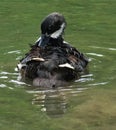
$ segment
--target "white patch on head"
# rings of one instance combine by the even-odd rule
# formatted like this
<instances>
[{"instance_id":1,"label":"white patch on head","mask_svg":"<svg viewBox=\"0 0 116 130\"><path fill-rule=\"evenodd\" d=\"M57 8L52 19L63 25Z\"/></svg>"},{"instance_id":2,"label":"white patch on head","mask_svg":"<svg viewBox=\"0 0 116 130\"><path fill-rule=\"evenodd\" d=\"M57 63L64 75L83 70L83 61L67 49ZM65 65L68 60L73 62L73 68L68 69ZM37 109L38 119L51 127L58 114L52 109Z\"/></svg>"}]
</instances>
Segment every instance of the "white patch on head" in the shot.
<instances>
[{"instance_id":1,"label":"white patch on head","mask_svg":"<svg viewBox=\"0 0 116 130\"><path fill-rule=\"evenodd\" d=\"M52 38L58 38L62 33L65 27L65 23L63 23L60 28L60 29L55 32L52 34L51 35Z\"/></svg>"}]
</instances>

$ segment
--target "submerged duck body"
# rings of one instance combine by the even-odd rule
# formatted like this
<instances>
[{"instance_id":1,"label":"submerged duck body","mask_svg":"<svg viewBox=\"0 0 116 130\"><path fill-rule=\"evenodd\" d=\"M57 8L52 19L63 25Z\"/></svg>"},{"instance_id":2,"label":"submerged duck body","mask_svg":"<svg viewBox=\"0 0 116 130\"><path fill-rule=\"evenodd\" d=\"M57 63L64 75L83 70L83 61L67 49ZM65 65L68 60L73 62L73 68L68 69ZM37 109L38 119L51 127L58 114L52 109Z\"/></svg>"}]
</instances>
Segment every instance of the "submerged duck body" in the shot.
<instances>
[{"instance_id":1,"label":"submerged duck body","mask_svg":"<svg viewBox=\"0 0 116 130\"><path fill-rule=\"evenodd\" d=\"M33 85L36 86L50 86L48 87L60 86L64 84L77 78L78 78L79 74L84 71L88 63L88 59L81 53L75 48L66 42L64 40L62 37L66 24L64 17L61 14L57 13L53 13L49 15L43 20L43 21L41 25L41 30L42 34L40 38L38 39L34 45L32 45L30 50L20 62L18 65L18 68L20 72L23 79L30 79L33 81Z\"/></svg>"}]
</instances>

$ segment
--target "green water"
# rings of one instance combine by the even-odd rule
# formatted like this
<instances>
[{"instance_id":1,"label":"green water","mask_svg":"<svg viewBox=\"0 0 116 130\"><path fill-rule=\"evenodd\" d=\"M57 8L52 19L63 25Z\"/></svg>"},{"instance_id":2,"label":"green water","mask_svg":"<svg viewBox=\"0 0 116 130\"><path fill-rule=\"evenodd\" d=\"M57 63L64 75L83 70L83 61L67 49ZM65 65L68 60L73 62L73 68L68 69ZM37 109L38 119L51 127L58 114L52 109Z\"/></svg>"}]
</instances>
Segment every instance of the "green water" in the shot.
<instances>
[{"instance_id":1,"label":"green water","mask_svg":"<svg viewBox=\"0 0 116 130\"><path fill-rule=\"evenodd\" d=\"M116 0L66 0L62 1L52 0L38 0L10 0L12 1L5 0L1 0L0 3L0 130L26 130L24 129L33 130L115 130L116 128L116 84L116 37L116 8ZM61 87L55 89L45 88L35 88L18 80L19 74L15 70L16 65L19 61L29 49L28 43L32 43L37 39L40 34L40 30L39 29L41 21L45 16L54 11L62 12L65 16L68 24L65 35L65 40L69 42L74 46L84 53L88 56L90 61L89 66L89 74L83 76L68 86L66 87L61 86Z\"/></svg>"}]
</instances>

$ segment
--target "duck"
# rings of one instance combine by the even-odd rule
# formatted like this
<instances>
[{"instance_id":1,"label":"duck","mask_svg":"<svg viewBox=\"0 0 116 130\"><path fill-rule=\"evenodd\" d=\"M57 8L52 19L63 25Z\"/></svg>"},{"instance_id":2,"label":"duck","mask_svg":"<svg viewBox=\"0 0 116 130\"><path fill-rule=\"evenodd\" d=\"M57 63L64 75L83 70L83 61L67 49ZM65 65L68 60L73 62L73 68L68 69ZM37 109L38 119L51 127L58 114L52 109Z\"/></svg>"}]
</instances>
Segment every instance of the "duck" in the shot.
<instances>
[{"instance_id":1,"label":"duck","mask_svg":"<svg viewBox=\"0 0 116 130\"><path fill-rule=\"evenodd\" d=\"M69 43L65 41L63 37L64 31L67 25L67 23L63 15L57 12L53 12L44 18L41 23L41 35L34 44L30 46L30 48L29 52L25 54L24 59L23 57L17 65L18 70L21 76L21 79L25 80L32 81L33 86L42 87L55 87L65 85L68 83L73 81L78 78L81 73L84 72L87 67L88 62L88 58L82 53L74 47L69 44Z\"/></svg>"}]
</instances>

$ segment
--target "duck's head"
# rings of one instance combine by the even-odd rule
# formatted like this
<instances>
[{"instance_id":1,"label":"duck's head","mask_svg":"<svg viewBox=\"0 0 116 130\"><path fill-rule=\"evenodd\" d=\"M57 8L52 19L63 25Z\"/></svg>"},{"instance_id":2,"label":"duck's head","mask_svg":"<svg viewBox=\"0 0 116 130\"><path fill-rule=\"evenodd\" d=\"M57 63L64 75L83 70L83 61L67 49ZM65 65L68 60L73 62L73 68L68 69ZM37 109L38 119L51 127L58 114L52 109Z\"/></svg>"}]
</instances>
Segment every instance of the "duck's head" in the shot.
<instances>
[{"instance_id":1,"label":"duck's head","mask_svg":"<svg viewBox=\"0 0 116 130\"><path fill-rule=\"evenodd\" d=\"M66 22L65 19L62 14L56 13L57 12L49 14L42 22L41 25L41 38L39 44L39 46L43 47L48 43L50 38L57 39L60 37L62 37L62 35L66 26Z\"/></svg>"}]
</instances>

